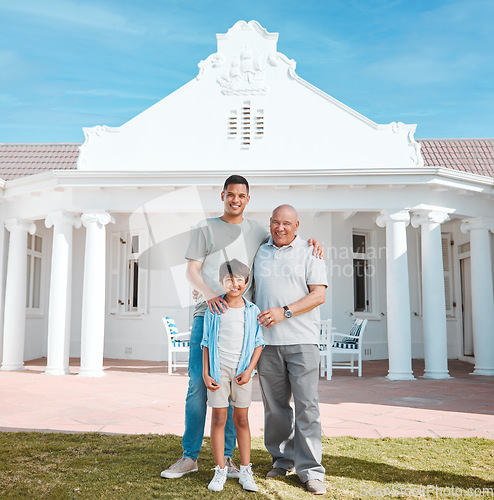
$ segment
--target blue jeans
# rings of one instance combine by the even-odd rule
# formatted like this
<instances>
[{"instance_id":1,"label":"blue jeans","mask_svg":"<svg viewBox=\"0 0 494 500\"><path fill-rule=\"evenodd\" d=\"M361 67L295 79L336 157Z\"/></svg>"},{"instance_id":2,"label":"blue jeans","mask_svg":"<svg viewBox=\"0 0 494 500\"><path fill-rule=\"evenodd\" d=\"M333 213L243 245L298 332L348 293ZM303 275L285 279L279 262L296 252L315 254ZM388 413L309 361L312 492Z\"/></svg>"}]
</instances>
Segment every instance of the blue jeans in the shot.
<instances>
[{"instance_id":1,"label":"blue jeans","mask_svg":"<svg viewBox=\"0 0 494 500\"><path fill-rule=\"evenodd\" d=\"M204 316L196 316L193 320L191 332L190 350L188 368L189 382L185 408L185 430L182 441L183 455L193 460L197 460L203 441L206 415L207 409L207 390L203 380L203 376L202 349L200 345L203 334ZM234 449L236 445L236 430L233 421L233 407L229 405L227 420L225 428L225 449L224 453L225 457L232 457Z\"/></svg>"}]
</instances>

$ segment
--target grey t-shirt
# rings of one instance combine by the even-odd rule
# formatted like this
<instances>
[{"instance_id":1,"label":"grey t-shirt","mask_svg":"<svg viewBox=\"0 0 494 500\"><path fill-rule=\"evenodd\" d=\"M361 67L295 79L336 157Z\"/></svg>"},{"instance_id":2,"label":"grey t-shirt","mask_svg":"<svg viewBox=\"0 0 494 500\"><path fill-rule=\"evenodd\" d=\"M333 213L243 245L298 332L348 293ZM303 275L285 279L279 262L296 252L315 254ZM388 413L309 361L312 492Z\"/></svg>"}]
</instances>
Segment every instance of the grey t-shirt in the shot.
<instances>
[{"instance_id":1,"label":"grey t-shirt","mask_svg":"<svg viewBox=\"0 0 494 500\"><path fill-rule=\"evenodd\" d=\"M192 233L190 243L184 258L202 262L200 273L205 283L220 296L225 293L219 281L219 269L222 263L228 260L236 259L245 264L251 269L253 264L254 258L261 244L267 241L269 237L269 231L260 223L253 220L245 219L239 224L226 223L219 218L211 218L201 221ZM204 316L207 309L207 304L204 297L200 295L194 311L194 316ZM244 293L245 298L251 301L253 282L252 275Z\"/></svg>"},{"instance_id":2,"label":"grey t-shirt","mask_svg":"<svg viewBox=\"0 0 494 500\"><path fill-rule=\"evenodd\" d=\"M313 249L306 241L297 236L290 245L279 248L274 244L272 238L260 248L256 256L254 266L255 285L256 289L255 302L261 311L274 307L282 307L298 301L309 293L308 285L328 285L325 261L312 255ZM286 319L269 328L263 327L263 334L267 345L318 344L320 314L318 307L309 312Z\"/></svg>"}]
</instances>

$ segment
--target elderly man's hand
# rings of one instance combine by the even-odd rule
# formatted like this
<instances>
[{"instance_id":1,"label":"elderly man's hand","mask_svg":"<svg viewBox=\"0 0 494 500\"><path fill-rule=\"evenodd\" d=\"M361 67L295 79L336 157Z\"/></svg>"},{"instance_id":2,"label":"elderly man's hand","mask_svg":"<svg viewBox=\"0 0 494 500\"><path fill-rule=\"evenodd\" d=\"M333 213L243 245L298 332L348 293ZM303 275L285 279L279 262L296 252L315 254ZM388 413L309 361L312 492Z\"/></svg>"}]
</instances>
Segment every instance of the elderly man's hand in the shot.
<instances>
[{"instance_id":1,"label":"elderly man's hand","mask_svg":"<svg viewBox=\"0 0 494 500\"><path fill-rule=\"evenodd\" d=\"M263 326L268 328L280 322L285 319L284 309L281 307L277 308L272 308L262 311L258 316L258 320L259 324Z\"/></svg>"}]
</instances>

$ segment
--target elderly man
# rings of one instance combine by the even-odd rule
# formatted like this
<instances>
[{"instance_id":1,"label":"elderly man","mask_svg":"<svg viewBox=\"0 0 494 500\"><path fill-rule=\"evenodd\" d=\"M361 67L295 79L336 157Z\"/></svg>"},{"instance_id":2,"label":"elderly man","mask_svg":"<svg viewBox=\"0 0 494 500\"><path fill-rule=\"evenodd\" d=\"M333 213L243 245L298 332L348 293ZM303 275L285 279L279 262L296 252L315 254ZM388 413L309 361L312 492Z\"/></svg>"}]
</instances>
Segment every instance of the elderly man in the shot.
<instances>
[{"instance_id":1,"label":"elderly man","mask_svg":"<svg viewBox=\"0 0 494 500\"><path fill-rule=\"evenodd\" d=\"M325 470L321 464L322 454L321 429L318 401L319 354L318 345L319 323L319 311L317 307L324 302L327 279L324 261L313 256L310 247L296 234L299 224L297 211L289 205L282 205L274 210L270 222L271 238L259 250L255 258L254 271L256 289L256 303L261 310L259 321L263 328L266 345L258 363L258 368L265 412L265 446L272 456L273 466L266 478L284 476L294 468L309 492L322 495L327 491L323 482ZM289 402L293 394L295 405L295 419Z\"/></svg>"}]
</instances>

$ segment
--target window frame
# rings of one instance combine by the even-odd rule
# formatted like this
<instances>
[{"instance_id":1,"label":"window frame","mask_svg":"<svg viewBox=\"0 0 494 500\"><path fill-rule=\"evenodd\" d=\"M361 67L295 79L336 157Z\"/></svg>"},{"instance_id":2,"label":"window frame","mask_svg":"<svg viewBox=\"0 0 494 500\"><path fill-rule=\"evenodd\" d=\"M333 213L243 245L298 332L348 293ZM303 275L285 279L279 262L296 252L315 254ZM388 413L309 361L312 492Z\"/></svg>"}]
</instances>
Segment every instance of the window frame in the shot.
<instances>
[{"instance_id":1,"label":"window frame","mask_svg":"<svg viewBox=\"0 0 494 500\"><path fill-rule=\"evenodd\" d=\"M26 277L26 318L39 318L44 316L44 311L45 299L43 294L45 274L45 246L44 237L37 232L31 236L28 232L26 246L27 244L27 257L28 261L26 263L27 268ZM33 298L35 282L35 259L40 258L39 269L39 279L37 284L39 297L38 307L33 307ZM36 238L39 238L41 242L41 251L36 251L35 246ZM31 249L30 246L30 240L31 242Z\"/></svg>"},{"instance_id":2,"label":"window frame","mask_svg":"<svg viewBox=\"0 0 494 500\"><path fill-rule=\"evenodd\" d=\"M132 319L143 317L147 312L147 301L148 271L139 266L139 258L147 247L147 233L143 230L136 230L132 231L116 231L111 234L110 264L109 309L111 315L123 319L127 318ZM134 283L134 276L132 272L133 264L138 264L138 277L137 288ZM138 252L132 252L132 242L134 237L138 237ZM133 301L135 290L137 293L137 306L130 305L130 301Z\"/></svg>"},{"instance_id":3,"label":"window frame","mask_svg":"<svg viewBox=\"0 0 494 500\"><path fill-rule=\"evenodd\" d=\"M378 250L376 244L377 239L375 230L352 228L351 250L352 258L352 285L353 299L352 307L353 315L358 318L376 320L380 320L381 318L377 311L379 310L378 279ZM366 274L365 297L367 310L363 311L355 311L355 277L354 273L355 265L355 260L363 260L367 262L367 268L374 270L370 274ZM365 253L358 253L353 251L353 236L365 236Z\"/></svg>"}]
</instances>

